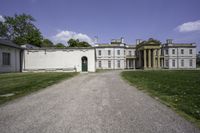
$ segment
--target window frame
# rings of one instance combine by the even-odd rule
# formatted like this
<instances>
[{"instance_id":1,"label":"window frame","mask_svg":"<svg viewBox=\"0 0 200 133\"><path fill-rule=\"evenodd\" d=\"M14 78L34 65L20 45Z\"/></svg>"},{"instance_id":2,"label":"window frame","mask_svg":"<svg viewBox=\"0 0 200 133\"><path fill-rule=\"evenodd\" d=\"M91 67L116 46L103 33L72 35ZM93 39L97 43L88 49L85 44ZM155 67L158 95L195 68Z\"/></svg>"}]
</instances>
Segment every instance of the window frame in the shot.
<instances>
[{"instance_id":1,"label":"window frame","mask_svg":"<svg viewBox=\"0 0 200 133\"><path fill-rule=\"evenodd\" d=\"M129 56L132 56L132 51L129 51Z\"/></svg>"},{"instance_id":2,"label":"window frame","mask_svg":"<svg viewBox=\"0 0 200 133\"><path fill-rule=\"evenodd\" d=\"M190 67L194 66L193 65L193 60L191 59L190 58L189 63Z\"/></svg>"},{"instance_id":3,"label":"window frame","mask_svg":"<svg viewBox=\"0 0 200 133\"><path fill-rule=\"evenodd\" d=\"M108 55L111 55L111 50L108 50Z\"/></svg>"},{"instance_id":4,"label":"window frame","mask_svg":"<svg viewBox=\"0 0 200 133\"><path fill-rule=\"evenodd\" d=\"M174 56L175 52L175 49L172 49L172 53Z\"/></svg>"},{"instance_id":5,"label":"window frame","mask_svg":"<svg viewBox=\"0 0 200 133\"><path fill-rule=\"evenodd\" d=\"M101 56L102 55L101 50L98 50L98 55Z\"/></svg>"},{"instance_id":6,"label":"window frame","mask_svg":"<svg viewBox=\"0 0 200 133\"><path fill-rule=\"evenodd\" d=\"M172 67L175 67L176 61L175 63L175 59L173 59L172 62Z\"/></svg>"},{"instance_id":7,"label":"window frame","mask_svg":"<svg viewBox=\"0 0 200 133\"><path fill-rule=\"evenodd\" d=\"M169 50L167 48L165 51L166 56L167 55L169 54Z\"/></svg>"},{"instance_id":8,"label":"window frame","mask_svg":"<svg viewBox=\"0 0 200 133\"><path fill-rule=\"evenodd\" d=\"M2 52L2 65L5 66L10 66L11 64L11 54L7 52Z\"/></svg>"},{"instance_id":9,"label":"window frame","mask_svg":"<svg viewBox=\"0 0 200 133\"><path fill-rule=\"evenodd\" d=\"M120 55L120 50L117 50L117 55Z\"/></svg>"},{"instance_id":10,"label":"window frame","mask_svg":"<svg viewBox=\"0 0 200 133\"><path fill-rule=\"evenodd\" d=\"M121 61L119 60L117 60L117 67L120 68L121 68Z\"/></svg>"},{"instance_id":11,"label":"window frame","mask_svg":"<svg viewBox=\"0 0 200 133\"><path fill-rule=\"evenodd\" d=\"M184 54L184 49L181 49L181 54Z\"/></svg>"},{"instance_id":12,"label":"window frame","mask_svg":"<svg viewBox=\"0 0 200 133\"><path fill-rule=\"evenodd\" d=\"M165 63L166 67L169 67L169 60L165 60Z\"/></svg>"},{"instance_id":13,"label":"window frame","mask_svg":"<svg viewBox=\"0 0 200 133\"><path fill-rule=\"evenodd\" d=\"M112 61L108 60L108 68L111 68L111 62Z\"/></svg>"},{"instance_id":14,"label":"window frame","mask_svg":"<svg viewBox=\"0 0 200 133\"><path fill-rule=\"evenodd\" d=\"M184 67L184 60L182 58L181 62L181 66Z\"/></svg>"},{"instance_id":15,"label":"window frame","mask_svg":"<svg viewBox=\"0 0 200 133\"><path fill-rule=\"evenodd\" d=\"M193 54L193 50L191 49L189 49L189 54Z\"/></svg>"},{"instance_id":16,"label":"window frame","mask_svg":"<svg viewBox=\"0 0 200 133\"><path fill-rule=\"evenodd\" d=\"M102 68L102 61L100 61L102 60L98 61L98 67L101 68Z\"/></svg>"}]
</instances>

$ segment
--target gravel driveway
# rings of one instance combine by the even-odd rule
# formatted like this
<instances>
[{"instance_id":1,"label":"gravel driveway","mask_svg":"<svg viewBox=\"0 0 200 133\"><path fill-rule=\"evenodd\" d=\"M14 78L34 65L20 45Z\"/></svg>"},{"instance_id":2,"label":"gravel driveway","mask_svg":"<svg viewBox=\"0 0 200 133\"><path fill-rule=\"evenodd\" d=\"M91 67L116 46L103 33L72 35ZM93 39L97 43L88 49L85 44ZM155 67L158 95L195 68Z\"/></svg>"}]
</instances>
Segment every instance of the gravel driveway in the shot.
<instances>
[{"instance_id":1,"label":"gravel driveway","mask_svg":"<svg viewBox=\"0 0 200 133\"><path fill-rule=\"evenodd\" d=\"M199 130L165 106L161 104L147 95L130 86L120 78L119 71L108 71L110 72L98 73L85 73L42 90L9 103L0 107L0 132L3 133L75 133L199 133Z\"/></svg>"}]
</instances>

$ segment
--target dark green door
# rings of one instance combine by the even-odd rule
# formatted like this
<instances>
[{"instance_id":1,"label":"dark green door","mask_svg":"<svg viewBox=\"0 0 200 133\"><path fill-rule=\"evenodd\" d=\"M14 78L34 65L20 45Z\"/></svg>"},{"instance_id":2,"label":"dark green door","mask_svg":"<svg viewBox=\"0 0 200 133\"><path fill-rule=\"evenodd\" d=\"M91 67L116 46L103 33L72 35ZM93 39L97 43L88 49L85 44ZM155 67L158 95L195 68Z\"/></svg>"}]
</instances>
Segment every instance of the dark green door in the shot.
<instances>
[{"instance_id":1,"label":"dark green door","mask_svg":"<svg viewBox=\"0 0 200 133\"><path fill-rule=\"evenodd\" d=\"M88 71L88 65L87 67L88 64L87 57L82 57L82 71Z\"/></svg>"}]
</instances>

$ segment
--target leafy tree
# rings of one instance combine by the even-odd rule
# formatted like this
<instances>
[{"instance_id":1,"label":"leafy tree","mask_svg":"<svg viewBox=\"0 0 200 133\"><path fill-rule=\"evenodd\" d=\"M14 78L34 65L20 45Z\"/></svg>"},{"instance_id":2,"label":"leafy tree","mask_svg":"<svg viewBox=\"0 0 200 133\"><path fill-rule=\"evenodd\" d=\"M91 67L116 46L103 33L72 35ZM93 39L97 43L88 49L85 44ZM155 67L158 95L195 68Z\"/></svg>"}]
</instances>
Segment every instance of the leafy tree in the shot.
<instances>
[{"instance_id":1,"label":"leafy tree","mask_svg":"<svg viewBox=\"0 0 200 133\"><path fill-rule=\"evenodd\" d=\"M92 46L88 43L84 41L80 42L79 43L79 47L90 47Z\"/></svg>"},{"instance_id":2,"label":"leafy tree","mask_svg":"<svg viewBox=\"0 0 200 133\"><path fill-rule=\"evenodd\" d=\"M197 60L196 63L197 61L197 66L200 66L200 50L197 55Z\"/></svg>"},{"instance_id":3,"label":"leafy tree","mask_svg":"<svg viewBox=\"0 0 200 133\"><path fill-rule=\"evenodd\" d=\"M68 46L71 47L90 47L92 46L88 43L84 41L81 41L81 42L77 39L78 40L70 39L68 42Z\"/></svg>"},{"instance_id":4,"label":"leafy tree","mask_svg":"<svg viewBox=\"0 0 200 133\"><path fill-rule=\"evenodd\" d=\"M78 47L78 44L79 40L70 39L68 42L68 46L71 47Z\"/></svg>"},{"instance_id":5,"label":"leafy tree","mask_svg":"<svg viewBox=\"0 0 200 133\"><path fill-rule=\"evenodd\" d=\"M20 15L15 14L14 17L6 16L4 17L5 21L4 22L0 22L0 37L3 38L8 39L20 45L28 43L31 44L38 46L40 46L42 42L42 37L41 33L37 27L32 23L36 21L35 20L31 15L24 14L20 14Z\"/></svg>"},{"instance_id":6,"label":"leafy tree","mask_svg":"<svg viewBox=\"0 0 200 133\"><path fill-rule=\"evenodd\" d=\"M53 42L52 42L48 39L44 39L42 42L41 47L53 47L54 46Z\"/></svg>"},{"instance_id":7,"label":"leafy tree","mask_svg":"<svg viewBox=\"0 0 200 133\"><path fill-rule=\"evenodd\" d=\"M66 48L66 46L64 44L60 43L59 43L54 46L57 48Z\"/></svg>"}]
</instances>

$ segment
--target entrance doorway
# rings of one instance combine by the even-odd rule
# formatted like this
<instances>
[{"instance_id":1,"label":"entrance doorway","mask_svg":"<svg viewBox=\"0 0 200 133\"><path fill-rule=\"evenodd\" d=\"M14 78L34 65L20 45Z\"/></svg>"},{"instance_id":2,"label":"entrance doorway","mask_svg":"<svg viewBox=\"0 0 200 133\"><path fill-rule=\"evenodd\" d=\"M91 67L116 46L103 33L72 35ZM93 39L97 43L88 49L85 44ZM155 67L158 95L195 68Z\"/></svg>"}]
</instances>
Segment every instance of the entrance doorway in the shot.
<instances>
[{"instance_id":1,"label":"entrance doorway","mask_svg":"<svg viewBox=\"0 0 200 133\"><path fill-rule=\"evenodd\" d=\"M88 70L88 62L87 57L84 56L81 58L82 62L82 70L83 72L87 72Z\"/></svg>"}]
</instances>

